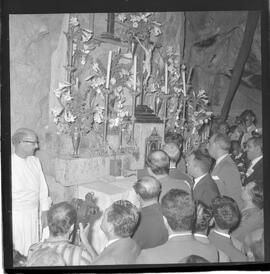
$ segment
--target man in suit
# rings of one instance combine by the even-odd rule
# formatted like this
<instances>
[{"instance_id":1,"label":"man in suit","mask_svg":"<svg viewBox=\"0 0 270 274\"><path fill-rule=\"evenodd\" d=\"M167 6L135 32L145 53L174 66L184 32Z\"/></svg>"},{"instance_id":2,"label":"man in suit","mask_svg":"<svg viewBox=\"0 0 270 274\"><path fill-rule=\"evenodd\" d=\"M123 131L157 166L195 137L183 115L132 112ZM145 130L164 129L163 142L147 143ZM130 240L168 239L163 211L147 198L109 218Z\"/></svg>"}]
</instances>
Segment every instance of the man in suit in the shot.
<instances>
[{"instance_id":1,"label":"man in suit","mask_svg":"<svg viewBox=\"0 0 270 274\"><path fill-rule=\"evenodd\" d=\"M165 143L162 149L166 152L169 157L170 164L169 169L169 174L171 178L188 181L187 182L191 185L192 185L192 179L186 174L181 171L177 166L177 165L181 158L181 151L179 147L176 143L172 142L168 142L170 143ZM137 177L138 179L143 177L149 175L148 168L143 168L145 169L141 169L137 170Z\"/></svg>"},{"instance_id":2,"label":"man in suit","mask_svg":"<svg viewBox=\"0 0 270 274\"><path fill-rule=\"evenodd\" d=\"M162 198L164 194L168 192L170 189L175 188L179 189L184 190L190 193L192 191L188 182L184 180L175 179L169 176L169 172L170 162L169 157L166 152L162 150L158 150L151 153L148 158L148 173L155 178L160 181L162 188L160 196L160 200Z\"/></svg>"},{"instance_id":3,"label":"man in suit","mask_svg":"<svg viewBox=\"0 0 270 274\"><path fill-rule=\"evenodd\" d=\"M248 140L247 143L246 147L247 157L251 162L249 168L248 168L246 173L246 177L243 184L244 186L253 181L262 181L263 179L263 146L262 137L253 137Z\"/></svg>"},{"instance_id":4,"label":"man in suit","mask_svg":"<svg viewBox=\"0 0 270 274\"><path fill-rule=\"evenodd\" d=\"M176 189L171 189L162 199L161 203L163 215L165 217L165 221L169 234L169 239L165 244L152 248L143 250L136 260L137 264L160 264L177 263L190 255L196 255L202 257L210 262L218 262L218 254L216 248L210 245L195 240L192 234L192 227L195 216L195 205L190 194L182 190Z\"/></svg>"},{"instance_id":5,"label":"man in suit","mask_svg":"<svg viewBox=\"0 0 270 274\"><path fill-rule=\"evenodd\" d=\"M211 159L198 150L196 150L189 155L186 160L188 173L194 178L193 193L193 198L196 202L200 201L209 206L214 198L219 195L219 191L217 186L215 182L210 175L209 172L211 165Z\"/></svg>"},{"instance_id":6,"label":"man in suit","mask_svg":"<svg viewBox=\"0 0 270 274\"><path fill-rule=\"evenodd\" d=\"M209 155L216 160L215 165L211 173L212 178L214 179L218 187L220 194L228 196L234 199L237 203L240 209L242 206L243 202L241 198L242 189L242 185L239 171L233 160L230 158L229 152L231 145L229 137L220 133L216 133L210 138L208 146Z\"/></svg>"},{"instance_id":7,"label":"man in suit","mask_svg":"<svg viewBox=\"0 0 270 274\"><path fill-rule=\"evenodd\" d=\"M236 202L230 197L223 196L221 197L217 197L213 200L212 205L213 214L215 223L215 228L211 230L208 237L211 243L217 248L224 252L229 258L231 262L242 262L247 261L247 257L239 250L235 247L230 234L233 229L239 224L241 214L238 207Z\"/></svg>"},{"instance_id":8,"label":"man in suit","mask_svg":"<svg viewBox=\"0 0 270 274\"><path fill-rule=\"evenodd\" d=\"M208 236L209 229L212 224L213 218L213 213L210 207L204 204L200 201L197 203L196 210L196 221L194 222L193 233L195 239L204 243L211 244L209 239ZM223 251L219 250L217 250L217 251L219 255L219 262L230 262L229 258Z\"/></svg>"},{"instance_id":9,"label":"man in suit","mask_svg":"<svg viewBox=\"0 0 270 274\"><path fill-rule=\"evenodd\" d=\"M158 201L161 190L161 185L159 181L155 178L151 176L145 176L137 181L133 187L137 195L141 205L140 220L136 230L132 238L133 238L142 249L152 248L159 245L164 244L168 239L168 232L166 227L164 223L163 217L160 205Z\"/></svg>"},{"instance_id":10,"label":"man in suit","mask_svg":"<svg viewBox=\"0 0 270 274\"><path fill-rule=\"evenodd\" d=\"M102 231L104 232L109 241L106 246L104 250L95 258L92 264L105 265L126 264L130 264L135 263L137 257L140 251L139 247L134 240L130 238L133 234L137 225L139 218L139 211L133 204L126 200L120 200L115 202L108 208L104 212L102 221L101 226Z\"/></svg>"},{"instance_id":11,"label":"man in suit","mask_svg":"<svg viewBox=\"0 0 270 274\"><path fill-rule=\"evenodd\" d=\"M182 172L181 171L178 167L177 169L177 164L181 158L181 152L179 148L176 144L171 142L172 143L165 143L163 147L163 149L167 154L169 156L170 162L170 168L169 173L170 177L181 180L184 180L187 181L191 186L193 182L191 178L186 174Z\"/></svg>"}]
</instances>

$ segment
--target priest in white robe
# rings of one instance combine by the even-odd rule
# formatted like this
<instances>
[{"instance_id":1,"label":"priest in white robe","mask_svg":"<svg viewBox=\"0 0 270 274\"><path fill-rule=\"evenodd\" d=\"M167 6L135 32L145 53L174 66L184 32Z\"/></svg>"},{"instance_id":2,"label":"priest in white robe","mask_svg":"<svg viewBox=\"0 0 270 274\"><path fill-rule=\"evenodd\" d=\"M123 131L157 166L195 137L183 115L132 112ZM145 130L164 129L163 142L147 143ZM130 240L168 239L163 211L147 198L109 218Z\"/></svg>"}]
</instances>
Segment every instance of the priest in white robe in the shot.
<instances>
[{"instance_id":1,"label":"priest in white robe","mask_svg":"<svg viewBox=\"0 0 270 274\"><path fill-rule=\"evenodd\" d=\"M12 154L12 216L13 238L13 248L20 252L23 255L27 256L29 247L34 243L39 242L42 236L41 234L42 228L46 226L47 214L51 200L48 195L48 189L41 166L39 159L33 155L38 147L38 138L35 132L29 129L21 128L16 131L12 137L12 142L15 147L15 153Z\"/></svg>"}]
</instances>

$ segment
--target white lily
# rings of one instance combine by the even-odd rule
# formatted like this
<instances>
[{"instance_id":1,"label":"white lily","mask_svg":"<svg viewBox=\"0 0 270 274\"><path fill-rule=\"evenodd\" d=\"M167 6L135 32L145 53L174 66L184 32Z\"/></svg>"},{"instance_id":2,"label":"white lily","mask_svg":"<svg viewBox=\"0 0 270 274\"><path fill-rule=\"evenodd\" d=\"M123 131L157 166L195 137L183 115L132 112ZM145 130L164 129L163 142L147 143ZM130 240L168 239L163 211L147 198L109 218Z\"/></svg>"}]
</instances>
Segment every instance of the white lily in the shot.
<instances>
[{"instance_id":1,"label":"white lily","mask_svg":"<svg viewBox=\"0 0 270 274\"><path fill-rule=\"evenodd\" d=\"M80 24L78 18L74 17L71 17L70 22L70 24L74 26L78 26Z\"/></svg>"},{"instance_id":2,"label":"white lily","mask_svg":"<svg viewBox=\"0 0 270 274\"><path fill-rule=\"evenodd\" d=\"M68 87L72 86L72 84L65 81L61 82L59 82L58 87L58 89L63 90L61 89L66 89Z\"/></svg>"},{"instance_id":3,"label":"white lily","mask_svg":"<svg viewBox=\"0 0 270 274\"><path fill-rule=\"evenodd\" d=\"M74 115L69 111L70 112L65 111L64 116L65 121L67 122L71 122L72 123L76 120L76 116Z\"/></svg>"}]
</instances>

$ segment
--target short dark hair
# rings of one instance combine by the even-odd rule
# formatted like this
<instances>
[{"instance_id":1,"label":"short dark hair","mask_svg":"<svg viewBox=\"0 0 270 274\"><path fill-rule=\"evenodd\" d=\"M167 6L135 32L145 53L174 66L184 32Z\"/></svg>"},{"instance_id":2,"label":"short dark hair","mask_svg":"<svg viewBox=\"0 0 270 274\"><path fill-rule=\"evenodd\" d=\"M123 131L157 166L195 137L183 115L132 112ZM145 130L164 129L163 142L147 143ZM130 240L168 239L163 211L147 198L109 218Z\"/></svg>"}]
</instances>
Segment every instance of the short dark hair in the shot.
<instances>
[{"instance_id":1,"label":"short dark hair","mask_svg":"<svg viewBox=\"0 0 270 274\"><path fill-rule=\"evenodd\" d=\"M138 222L139 218L139 212L136 206L134 205L130 202L126 200L118 200L111 205L108 210L107 217L107 222L111 223L113 226L115 235L116 235L123 238L132 236L134 232Z\"/></svg>"},{"instance_id":2,"label":"short dark hair","mask_svg":"<svg viewBox=\"0 0 270 274\"><path fill-rule=\"evenodd\" d=\"M76 223L77 218L77 214L75 209L72 205L67 202L61 202L59 203L54 205L49 209L47 217L48 217L48 224L50 232L54 237L66 234L69 230L72 225Z\"/></svg>"},{"instance_id":3,"label":"short dark hair","mask_svg":"<svg viewBox=\"0 0 270 274\"><path fill-rule=\"evenodd\" d=\"M183 142L183 138L181 134L176 132L166 132L164 139L164 142L167 143L174 143L180 148L182 146Z\"/></svg>"},{"instance_id":4,"label":"short dark hair","mask_svg":"<svg viewBox=\"0 0 270 274\"><path fill-rule=\"evenodd\" d=\"M202 202L200 201L198 201L196 207L196 220L194 224L194 233L200 232L204 232L207 230L208 230L211 219L212 219L213 213L211 208Z\"/></svg>"},{"instance_id":5,"label":"short dark hair","mask_svg":"<svg viewBox=\"0 0 270 274\"><path fill-rule=\"evenodd\" d=\"M178 189L172 189L166 193L162 198L161 202L162 210L163 214L166 218L170 227L174 231L181 231L192 230L192 228L195 216L195 205L190 194L185 191Z\"/></svg>"},{"instance_id":6,"label":"short dark hair","mask_svg":"<svg viewBox=\"0 0 270 274\"><path fill-rule=\"evenodd\" d=\"M231 197L223 196L218 196L212 200L212 206L213 214L215 221L216 225L221 229L225 229L230 231L228 232L230 232L237 227L240 221L241 215L239 208L237 204Z\"/></svg>"},{"instance_id":7,"label":"short dark hair","mask_svg":"<svg viewBox=\"0 0 270 274\"><path fill-rule=\"evenodd\" d=\"M252 202L257 208L262 209L264 204L263 188L263 184L262 181L257 181L254 186L250 189L250 193L252 200Z\"/></svg>"},{"instance_id":8,"label":"short dark hair","mask_svg":"<svg viewBox=\"0 0 270 274\"><path fill-rule=\"evenodd\" d=\"M162 150L157 150L153 152L148 156L148 160L147 163L150 168L154 174L159 175L165 174L169 174L170 162L169 157L166 152L165 152Z\"/></svg>"},{"instance_id":9,"label":"short dark hair","mask_svg":"<svg viewBox=\"0 0 270 274\"><path fill-rule=\"evenodd\" d=\"M192 264L197 263L209 263L209 261L202 257L197 255L190 255L186 257L185 258L180 260L179 263L188 263Z\"/></svg>"},{"instance_id":10,"label":"short dark hair","mask_svg":"<svg viewBox=\"0 0 270 274\"><path fill-rule=\"evenodd\" d=\"M212 163L211 158L203 153L202 152L201 150L194 150L196 151L192 151L190 155L194 155L194 159L196 163L197 166L200 167L200 170L205 173L207 172L208 173L211 167Z\"/></svg>"},{"instance_id":11,"label":"short dark hair","mask_svg":"<svg viewBox=\"0 0 270 274\"><path fill-rule=\"evenodd\" d=\"M240 115L240 119L245 122L245 120L247 116L251 116L253 119L253 123L256 124L257 120L256 122L256 117L255 113L251 110L249 109L247 109L243 111Z\"/></svg>"},{"instance_id":12,"label":"short dark hair","mask_svg":"<svg viewBox=\"0 0 270 274\"><path fill-rule=\"evenodd\" d=\"M149 200L155 198L159 199L158 198L161 192L161 184L155 177L149 176L145 176L141 178L135 183L133 187L136 193L144 200Z\"/></svg>"},{"instance_id":13,"label":"short dark hair","mask_svg":"<svg viewBox=\"0 0 270 274\"><path fill-rule=\"evenodd\" d=\"M214 135L215 137L213 138L213 142L219 145L220 148L225 151L229 152L231 146L231 142L229 137L227 135L220 133L215 133Z\"/></svg>"},{"instance_id":14,"label":"short dark hair","mask_svg":"<svg viewBox=\"0 0 270 274\"><path fill-rule=\"evenodd\" d=\"M253 142L253 144L256 148L258 145L261 149L262 152L263 150L263 141L262 136L255 136L257 137L252 137L247 140L247 142Z\"/></svg>"}]
</instances>

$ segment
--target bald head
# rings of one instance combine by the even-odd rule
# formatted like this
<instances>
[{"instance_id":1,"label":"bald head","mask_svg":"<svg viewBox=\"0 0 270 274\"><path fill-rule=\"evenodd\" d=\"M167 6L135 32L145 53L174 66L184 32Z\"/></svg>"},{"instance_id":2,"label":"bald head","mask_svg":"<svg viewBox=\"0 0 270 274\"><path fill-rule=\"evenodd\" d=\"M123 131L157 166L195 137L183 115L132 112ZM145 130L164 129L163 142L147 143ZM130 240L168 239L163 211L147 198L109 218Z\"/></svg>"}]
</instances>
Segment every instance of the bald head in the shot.
<instances>
[{"instance_id":1,"label":"bald head","mask_svg":"<svg viewBox=\"0 0 270 274\"><path fill-rule=\"evenodd\" d=\"M24 138L30 136L28 135L32 136L36 136L35 137L37 136L35 132L33 130L26 128L20 128L16 130L12 137L12 144L15 146L19 144Z\"/></svg>"},{"instance_id":2,"label":"bald head","mask_svg":"<svg viewBox=\"0 0 270 274\"><path fill-rule=\"evenodd\" d=\"M158 175L169 174L170 162L169 157L166 152L165 152L162 150L157 150L153 152L148 156L148 165L153 173L156 175Z\"/></svg>"},{"instance_id":3,"label":"bald head","mask_svg":"<svg viewBox=\"0 0 270 274\"><path fill-rule=\"evenodd\" d=\"M167 154L169 157L171 163L175 163L179 160L180 154L180 150L178 146L174 143L166 143L163 147L163 149Z\"/></svg>"},{"instance_id":4,"label":"bald head","mask_svg":"<svg viewBox=\"0 0 270 274\"><path fill-rule=\"evenodd\" d=\"M137 181L133 187L136 193L145 201L152 200L156 200L157 202L161 191L161 185L159 181L155 178L151 176L145 176L143 177Z\"/></svg>"}]
</instances>

